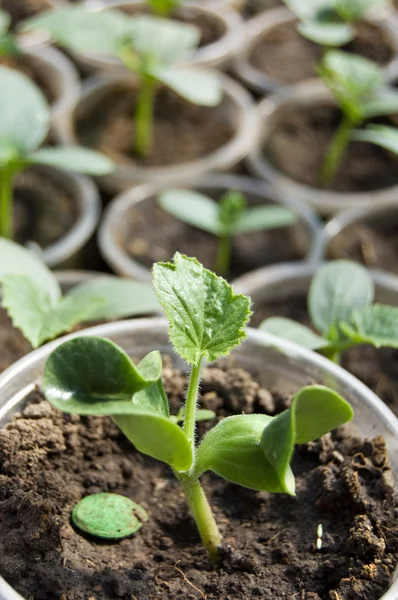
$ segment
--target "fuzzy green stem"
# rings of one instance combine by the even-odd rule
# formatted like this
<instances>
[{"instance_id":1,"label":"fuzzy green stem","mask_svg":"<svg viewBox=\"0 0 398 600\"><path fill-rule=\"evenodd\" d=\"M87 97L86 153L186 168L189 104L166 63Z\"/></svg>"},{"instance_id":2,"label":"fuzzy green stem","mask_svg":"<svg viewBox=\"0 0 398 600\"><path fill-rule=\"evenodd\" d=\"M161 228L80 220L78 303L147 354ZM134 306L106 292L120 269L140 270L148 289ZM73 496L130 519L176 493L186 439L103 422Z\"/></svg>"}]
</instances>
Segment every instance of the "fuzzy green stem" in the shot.
<instances>
[{"instance_id":1,"label":"fuzzy green stem","mask_svg":"<svg viewBox=\"0 0 398 600\"><path fill-rule=\"evenodd\" d=\"M197 479L191 479L188 475L180 474L176 476L178 477L182 484L191 513L196 523L202 542L208 553L211 562L214 564L219 560L219 550L222 542L222 538L215 520L210 506L202 487Z\"/></svg>"},{"instance_id":2,"label":"fuzzy green stem","mask_svg":"<svg viewBox=\"0 0 398 600\"><path fill-rule=\"evenodd\" d=\"M218 245L216 262L215 266L215 270L217 274L222 276L228 273L230 265L231 251L231 237L228 235L223 235L218 238Z\"/></svg>"},{"instance_id":3,"label":"fuzzy green stem","mask_svg":"<svg viewBox=\"0 0 398 600\"><path fill-rule=\"evenodd\" d=\"M140 156L147 156L151 148L152 142L153 118L154 107L155 89L154 82L150 76L143 75L137 103L135 119L136 128L135 141L135 151Z\"/></svg>"},{"instance_id":4,"label":"fuzzy green stem","mask_svg":"<svg viewBox=\"0 0 398 600\"><path fill-rule=\"evenodd\" d=\"M192 369L184 412L184 424L183 429L192 447L193 455L195 452L195 421L197 404L197 400L199 387L201 366L202 362L202 356L197 365L193 366Z\"/></svg>"},{"instance_id":5,"label":"fuzzy green stem","mask_svg":"<svg viewBox=\"0 0 398 600\"><path fill-rule=\"evenodd\" d=\"M333 180L337 172L347 146L350 140L352 130L356 124L348 115L344 115L335 134L334 135L330 143L322 166L321 175L321 184L325 186L329 185Z\"/></svg>"},{"instance_id":6,"label":"fuzzy green stem","mask_svg":"<svg viewBox=\"0 0 398 600\"><path fill-rule=\"evenodd\" d=\"M13 191L12 187L13 171L10 167L4 167L0 173L0 236L10 239L12 238L13 230L12 201Z\"/></svg>"}]
</instances>

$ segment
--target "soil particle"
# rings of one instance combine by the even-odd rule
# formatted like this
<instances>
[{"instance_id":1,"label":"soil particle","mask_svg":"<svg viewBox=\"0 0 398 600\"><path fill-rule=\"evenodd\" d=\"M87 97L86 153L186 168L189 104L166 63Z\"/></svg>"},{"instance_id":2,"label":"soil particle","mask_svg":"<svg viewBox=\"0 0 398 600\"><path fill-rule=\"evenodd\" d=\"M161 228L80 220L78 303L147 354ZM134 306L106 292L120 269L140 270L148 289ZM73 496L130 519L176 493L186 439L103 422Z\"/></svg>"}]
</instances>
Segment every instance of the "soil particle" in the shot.
<instances>
[{"instance_id":1,"label":"soil particle","mask_svg":"<svg viewBox=\"0 0 398 600\"><path fill-rule=\"evenodd\" d=\"M37 391L31 394L29 404L0 431L0 572L22 595L33 600L101 600L119 598L126 600L175 600L178 596L188 600L246 600L250 598L289 600L294 597L307 600L377 600L390 583L398 549L398 530L383 439L366 440L358 438L349 427L343 427L317 441L297 448L293 464L297 485L297 497L260 493L236 486L210 475L202 477L224 539L224 551L219 569L210 568L187 509L181 490L166 466L137 453L108 418L66 416L51 408ZM149 510L150 519L136 536L116 543L100 542L77 534L68 521L71 509L84 495L101 491L114 491L130 497ZM203 406L213 406L216 397L220 415L258 410L264 397L268 398L272 412L289 401L259 387L248 372L225 365L221 367L209 367L203 372ZM164 373L165 384L174 412L182 402L186 388L186 375L174 369L167 358ZM317 525L323 524L323 546L320 552L315 549ZM200 423L200 436L210 424Z\"/></svg>"},{"instance_id":2,"label":"soil particle","mask_svg":"<svg viewBox=\"0 0 398 600\"><path fill-rule=\"evenodd\" d=\"M137 93L124 89L117 90L113 89L103 94L90 113L78 117L76 125L77 137L83 145L95 148L103 152L120 164L134 166L163 166L189 162L207 155L217 150L233 137L234 129L229 118L230 102L226 97L217 107L212 108L194 105L165 89L160 89L156 95L154 125L152 149L146 158L136 156L132 150L135 137L135 123L134 118Z\"/></svg>"},{"instance_id":3,"label":"soil particle","mask_svg":"<svg viewBox=\"0 0 398 600\"><path fill-rule=\"evenodd\" d=\"M272 78L287 83L297 83L315 76L314 66L321 60L322 48L303 37L297 30L298 21L288 21L274 27L262 36L252 49L249 59L252 64ZM385 64L393 57L393 51L384 31L379 26L366 22L361 22L358 26L357 38L342 48L346 51L361 55L380 64Z\"/></svg>"},{"instance_id":4,"label":"soil particle","mask_svg":"<svg viewBox=\"0 0 398 600\"><path fill-rule=\"evenodd\" d=\"M272 132L265 145L264 152L270 162L286 175L303 184L320 188L320 172L328 146L341 118L341 112L337 109L325 103L316 105L311 104L307 107L303 105L287 105L279 110L274 121ZM329 189L341 192L348 191L362 192L387 188L398 184L398 159L390 153L369 143L355 142L349 144L342 161L338 172Z\"/></svg>"}]
</instances>

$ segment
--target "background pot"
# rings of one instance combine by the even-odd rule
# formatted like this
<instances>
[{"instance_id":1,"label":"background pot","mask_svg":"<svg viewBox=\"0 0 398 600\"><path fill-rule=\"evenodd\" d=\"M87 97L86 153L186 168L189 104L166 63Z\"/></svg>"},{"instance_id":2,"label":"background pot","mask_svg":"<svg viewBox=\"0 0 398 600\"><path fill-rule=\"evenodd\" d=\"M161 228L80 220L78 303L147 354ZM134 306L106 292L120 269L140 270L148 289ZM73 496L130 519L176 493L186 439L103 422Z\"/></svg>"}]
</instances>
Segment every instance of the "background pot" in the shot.
<instances>
[{"instance_id":1,"label":"background pot","mask_svg":"<svg viewBox=\"0 0 398 600\"><path fill-rule=\"evenodd\" d=\"M33 169L48 177L67 192L76 201L78 216L73 226L64 236L45 248L41 249L35 244L33 248L41 257L44 262L50 267L67 267L79 265L79 252L84 246L94 233L100 217L100 199L98 191L92 180L86 176L73 174L50 167L44 166L34 166Z\"/></svg>"},{"instance_id":2,"label":"background pot","mask_svg":"<svg viewBox=\"0 0 398 600\"><path fill-rule=\"evenodd\" d=\"M191 59L183 63L185 65L205 67L221 67L240 52L246 40L241 17L233 8L224 2L208 2L203 3L190 1L177 9L177 14L190 16L189 14L207 17L215 23L220 31L220 37L213 42L197 49ZM115 57L90 53L78 54L74 53L75 58L79 65L90 72L97 71L114 74L118 72L125 73L126 69ZM91 0L88 4L97 7L101 10L107 10L108 8L133 11L137 9L137 13L148 7L143 0L108 0L95 3Z\"/></svg>"},{"instance_id":3,"label":"background pot","mask_svg":"<svg viewBox=\"0 0 398 600\"><path fill-rule=\"evenodd\" d=\"M292 95L283 97L275 94L261 101L257 108L260 125L250 153L246 160L249 170L259 177L272 183L284 197L297 199L311 206L323 215L331 215L348 208L371 207L381 202L393 202L398 196L398 185L387 188L365 192L338 192L310 186L302 184L286 175L271 163L262 151L263 146L272 134L275 126L283 117L282 110L289 106L306 107L316 106L320 104L334 106L335 102L331 94L321 81L314 80L296 86Z\"/></svg>"},{"instance_id":4,"label":"background pot","mask_svg":"<svg viewBox=\"0 0 398 600\"><path fill-rule=\"evenodd\" d=\"M186 163L166 166L151 167L128 165L118 165L114 172L101 178L100 185L112 193L116 193L137 184L146 182L165 183L187 178L196 178L207 172L229 170L248 154L252 146L254 133L257 128L257 117L252 98L240 85L225 75L214 71L217 76L224 91L224 100L220 105L211 110L218 110L221 119L229 120L233 125L235 132L232 138L217 150L201 158ZM80 99L76 106L71 103L68 110L55 123L54 127L57 140L63 145L79 144L76 129L76 118L81 119L103 100L112 90L134 89L137 84L132 76L120 75L109 79L99 78L90 79L85 85Z\"/></svg>"},{"instance_id":5,"label":"background pot","mask_svg":"<svg viewBox=\"0 0 398 600\"><path fill-rule=\"evenodd\" d=\"M255 91L263 94L276 93L287 95L293 93L296 85L279 80L269 76L263 71L251 63L250 59L254 48L264 37L271 33L273 29L282 25L291 23L295 21L296 17L290 10L285 7L276 8L264 11L249 21L246 26L246 32L249 39L243 50L237 57L234 62L234 71L247 87ZM391 19L385 18L378 19L374 18L370 21L385 32L386 37L390 43L393 55L390 61L385 66L385 76L387 81L391 81L396 76L398 60L397 58L398 46L398 36L396 28L391 23Z\"/></svg>"},{"instance_id":6,"label":"background pot","mask_svg":"<svg viewBox=\"0 0 398 600\"><path fill-rule=\"evenodd\" d=\"M355 411L354 423L362 436L384 435L386 441L389 458L396 479L398 475L398 421L379 399L362 384L342 369L324 358L293 344L254 330L249 330L249 339L233 355L237 364L257 373L262 385L288 393L293 393L311 380L333 387L351 403ZM121 346L127 352L136 357L157 348L166 353L171 353L166 323L163 319L141 319L128 322L120 322L89 329L80 334L73 334L62 341L80 335L95 335L108 337ZM49 354L61 342L57 341L47 345L26 357L17 363L0 377L0 426L4 425L16 411L20 410L26 397L40 380L44 364ZM21 597L0 578L0 600L21 600ZM396 600L398 592L398 581L397 579L379 600ZM182 365L175 356L177 364Z\"/></svg>"},{"instance_id":7,"label":"background pot","mask_svg":"<svg viewBox=\"0 0 398 600\"><path fill-rule=\"evenodd\" d=\"M99 248L104 258L114 271L120 275L146 281L151 281L151 271L132 258L125 249L123 242L129 239L129 224L128 213L139 204L150 200L169 187L164 185L149 184L129 190L113 200L106 210L99 232L98 239ZM310 210L300 203L286 201L275 193L270 186L262 182L243 177L228 175L209 175L197 180L181 180L174 182L171 187L175 187L193 189L205 194L218 193L224 193L231 189L241 190L249 202L256 203L267 201L287 205L298 215L299 221L296 227L297 237L307 259L311 260L319 244L318 239L320 228L317 218Z\"/></svg>"}]
</instances>

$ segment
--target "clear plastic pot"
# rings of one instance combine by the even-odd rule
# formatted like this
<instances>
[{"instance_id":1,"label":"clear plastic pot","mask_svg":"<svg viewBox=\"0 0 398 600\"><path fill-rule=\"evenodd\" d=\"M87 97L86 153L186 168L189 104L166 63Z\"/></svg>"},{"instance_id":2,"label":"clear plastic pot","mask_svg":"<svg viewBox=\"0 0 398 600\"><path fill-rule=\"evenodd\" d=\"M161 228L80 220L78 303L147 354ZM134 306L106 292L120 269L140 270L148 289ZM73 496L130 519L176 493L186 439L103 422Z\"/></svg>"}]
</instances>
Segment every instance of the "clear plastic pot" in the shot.
<instances>
[{"instance_id":1,"label":"clear plastic pot","mask_svg":"<svg viewBox=\"0 0 398 600\"><path fill-rule=\"evenodd\" d=\"M78 216L72 228L61 238L42 250L35 245L31 248L37 252L49 267L64 267L75 266L78 262L79 252L93 235L99 220L101 210L99 193L93 181L88 177L73 174L50 167L44 166L34 166L33 169L45 175L66 191L76 201Z\"/></svg>"},{"instance_id":2,"label":"clear plastic pot","mask_svg":"<svg viewBox=\"0 0 398 600\"><path fill-rule=\"evenodd\" d=\"M235 131L233 137L217 150L201 158L181 164L149 167L134 165L119 164L114 172L101 178L98 182L100 186L107 189L111 193L116 193L141 183L152 182L172 183L176 180L200 177L204 174L213 171L225 171L231 168L248 155L252 147L254 135L257 128L257 115L252 98L246 90L232 79L221 73L214 71L219 80L224 92L224 99L220 105L210 110L217 110L221 120L229 120L233 126ZM121 75L110 78L91 78L85 85L80 100L75 107L72 103L62 117L55 122L54 129L58 142L64 145L79 144L76 128L76 118L82 119L101 102L114 90L135 89L138 83L130 75Z\"/></svg>"},{"instance_id":3,"label":"clear plastic pot","mask_svg":"<svg viewBox=\"0 0 398 600\"><path fill-rule=\"evenodd\" d=\"M233 354L237 365L255 372L264 386L279 390L283 393L293 393L312 380L332 387L351 403L355 411L354 423L360 435L367 436L383 435L386 441L390 463L396 480L398 476L398 420L383 403L365 386L344 370L325 358L291 343L250 328L248 340ZM170 344L166 323L163 319L138 319L100 326L63 338L62 342L78 335L95 335L109 338L118 344L128 353L136 357L157 349L165 353L173 354ZM45 362L50 353L61 341L57 341L49 344L25 357L4 373L0 378L0 426L6 424L15 412L21 410L26 397L40 381ZM0 578L0 600L21 600L21 596ZM398 582L396 579L380 600L398 600ZM176 363L181 366L178 357L174 356Z\"/></svg>"},{"instance_id":4,"label":"clear plastic pot","mask_svg":"<svg viewBox=\"0 0 398 600\"><path fill-rule=\"evenodd\" d=\"M142 203L152 201L160 193L169 187L164 185L147 184L129 190L114 199L108 207L104 215L98 235L98 244L102 255L105 260L117 274L145 281L151 281L151 274L150 270L131 257L126 250L124 244L129 238L129 222L128 213ZM230 175L209 175L197 180L180 180L173 182L172 187L179 187L191 189L207 194L214 192L221 195L231 189L242 191L249 203L262 203L266 202L283 204L291 208L298 216L298 220L295 233L298 244L303 250L304 258L310 260L314 258L319 245L318 238L321 230L318 220L312 211L299 202L290 202L278 197L269 185L264 182L254 180L249 178Z\"/></svg>"},{"instance_id":5,"label":"clear plastic pot","mask_svg":"<svg viewBox=\"0 0 398 600\"><path fill-rule=\"evenodd\" d=\"M255 91L263 94L276 93L287 95L293 93L295 89L295 84L287 83L269 76L263 71L251 63L250 58L254 48L259 41L271 33L273 29L284 24L288 24L296 20L295 15L285 7L279 7L262 12L247 23L246 28L249 39L244 49L235 59L233 70L246 86ZM385 76L387 81L391 81L396 74L398 61L398 37L397 30L389 18L379 18L373 17L370 22L382 29L393 52L392 58L385 66Z\"/></svg>"},{"instance_id":6,"label":"clear plastic pot","mask_svg":"<svg viewBox=\"0 0 398 600\"><path fill-rule=\"evenodd\" d=\"M302 184L277 169L268 159L263 152L264 145L270 137L279 121L283 120L283 111L287 106L308 107L320 105L335 105L335 101L330 93L320 80L313 81L297 85L290 96L280 96L275 94L261 101L257 107L258 117L261 123L257 131L256 138L253 142L253 148L246 160L247 166L252 173L269 182L276 187L284 197L297 199L309 205L324 215L331 215L345 209L372 207L380 203L394 202L398 197L398 185L383 189L364 192L338 192L310 186Z\"/></svg>"},{"instance_id":7,"label":"clear plastic pot","mask_svg":"<svg viewBox=\"0 0 398 600\"><path fill-rule=\"evenodd\" d=\"M238 54L245 42L246 38L242 20L239 13L234 10L224 2L210 2L204 3L191 1L180 6L177 10L177 15L181 15L189 21L190 16L208 17L216 26L220 33L220 37L213 42L198 48L190 60L181 63L185 65L205 67L215 67L220 68ZM79 65L90 72L96 71L114 74L118 71L122 73L127 71L117 58L111 56L88 53L73 54ZM107 0L106 3L95 0L90 0L89 5L99 10L107 10L108 8L133 11L139 11L147 8L146 2L142 0Z\"/></svg>"}]
</instances>

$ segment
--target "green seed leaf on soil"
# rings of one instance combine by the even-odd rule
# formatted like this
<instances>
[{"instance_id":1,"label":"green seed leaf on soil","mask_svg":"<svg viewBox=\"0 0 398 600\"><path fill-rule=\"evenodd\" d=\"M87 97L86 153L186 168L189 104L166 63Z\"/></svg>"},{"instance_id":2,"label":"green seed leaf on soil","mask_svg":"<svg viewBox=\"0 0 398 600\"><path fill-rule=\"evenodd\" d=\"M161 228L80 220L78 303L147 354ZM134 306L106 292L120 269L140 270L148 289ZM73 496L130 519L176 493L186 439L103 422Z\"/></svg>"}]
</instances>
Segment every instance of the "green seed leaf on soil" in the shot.
<instances>
[{"instance_id":1,"label":"green seed leaf on soil","mask_svg":"<svg viewBox=\"0 0 398 600\"><path fill-rule=\"evenodd\" d=\"M199 105L212 107L217 105L221 102L223 93L218 76L214 73L208 72L206 70L194 69L196 70L175 66L164 66L160 65L150 69L149 74L159 81L190 102Z\"/></svg>"},{"instance_id":2,"label":"green seed leaf on soil","mask_svg":"<svg viewBox=\"0 0 398 600\"><path fill-rule=\"evenodd\" d=\"M353 130L352 139L365 142L369 142L377 145L398 155L398 130L392 127L377 125L372 125L363 130Z\"/></svg>"},{"instance_id":3,"label":"green seed leaf on soil","mask_svg":"<svg viewBox=\"0 0 398 600\"><path fill-rule=\"evenodd\" d=\"M236 224L234 230L234 234L243 234L258 231L262 231L290 226L297 222L297 217L294 212L287 208L282 206L267 205L250 208L241 215Z\"/></svg>"},{"instance_id":4,"label":"green seed leaf on soil","mask_svg":"<svg viewBox=\"0 0 398 600\"><path fill-rule=\"evenodd\" d=\"M330 332L341 322L349 322L354 310L364 308L372 303L374 295L374 286L372 278L364 266L348 261L338 260L321 266L312 280L309 291L308 300L308 306L311 318L315 326L324 336L329 338Z\"/></svg>"},{"instance_id":5,"label":"green seed leaf on soil","mask_svg":"<svg viewBox=\"0 0 398 600\"><path fill-rule=\"evenodd\" d=\"M340 327L348 337L357 343L371 344L377 348L384 347L389 347L398 348L398 307L384 305L376 303L363 309L354 312L351 320L352 324L341 324Z\"/></svg>"},{"instance_id":6,"label":"green seed leaf on soil","mask_svg":"<svg viewBox=\"0 0 398 600\"><path fill-rule=\"evenodd\" d=\"M160 194L158 198L158 202L162 209L178 219L193 226L212 234L218 236L220 232L218 220L219 208L218 204L206 196L195 191L183 189L170 189Z\"/></svg>"},{"instance_id":7,"label":"green seed leaf on soil","mask_svg":"<svg viewBox=\"0 0 398 600\"><path fill-rule=\"evenodd\" d=\"M122 539L130 536L140 530L142 526L149 519L148 514L144 508L140 505L126 497L117 494L109 493L99 493L87 496L78 503L73 510L72 515L72 523L80 530L93 536L105 539Z\"/></svg>"},{"instance_id":8,"label":"green seed leaf on soil","mask_svg":"<svg viewBox=\"0 0 398 600\"><path fill-rule=\"evenodd\" d=\"M357 22L363 18L372 9L379 9L390 4L390 0L337 0L336 9L341 18L345 21Z\"/></svg>"},{"instance_id":9,"label":"green seed leaf on soil","mask_svg":"<svg viewBox=\"0 0 398 600\"><path fill-rule=\"evenodd\" d=\"M273 335L275 335L293 342L312 350L318 350L329 346L330 345L329 341L316 334L309 328L297 322L287 318L277 317L272 317L265 320L259 325L259 329Z\"/></svg>"},{"instance_id":10,"label":"green seed leaf on soil","mask_svg":"<svg viewBox=\"0 0 398 600\"><path fill-rule=\"evenodd\" d=\"M316 21L305 21L300 23L299 22L297 29L302 36L317 44L324 46L339 47L345 45L355 37L356 33L354 28L348 24L344 23L324 23Z\"/></svg>"},{"instance_id":11,"label":"green seed leaf on soil","mask_svg":"<svg viewBox=\"0 0 398 600\"><path fill-rule=\"evenodd\" d=\"M174 257L174 263L156 263L153 268L154 288L160 302L164 309L169 321L169 333L176 352L190 364L197 365L202 358L210 362L227 355L246 338L246 325L251 315L249 298L242 295L234 294L232 287L222 278L207 270L195 259L176 253Z\"/></svg>"},{"instance_id":12,"label":"green seed leaf on soil","mask_svg":"<svg viewBox=\"0 0 398 600\"><path fill-rule=\"evenodd\" d=\"M387 87L378 90L374 93L362 103L362 113L365 119L370 119L376 117L394 115L398 113L398 91ZM364 131L370 130L371 132L375 128L376 132L379 127L382 128L395 130L396 129L385 126L371 125ZM374 141L372 140L363 140L366 141Z\"/></svg>"},{"instance_id":13,"label":"green seed leaf on soil","mask_svg":"<svg viewBox=\"0 0 398 600\"><path fill-rule=\"evenodd\" d=\"M60 147L54 148L51 147L47 148L42 148L29 155L28 158L32 163L47 165L80 173L96 176L104 175L113 171L115 167L114 163L108 158L102 154L93 150L77 147Z\"/></svg>"},{"instance_id":14,"label":"green seed leaf on soil","mask_svg":"<svg viewBox=\"0 0 398 600\"><path fill-rule=\"evenodd\" d=\"M273 467L278 475L279 481L284 492L294 495L295 491L295 482L290 467L290 463L293 453L295 444L302 444L319 438L335 428L351 420L353 416L352 408L341 396L332 390L323 386L315 385L302 388L294 397L290 408L273 418L262 433L261 447L267 460Z\"/></svg>"}]
</instances>

